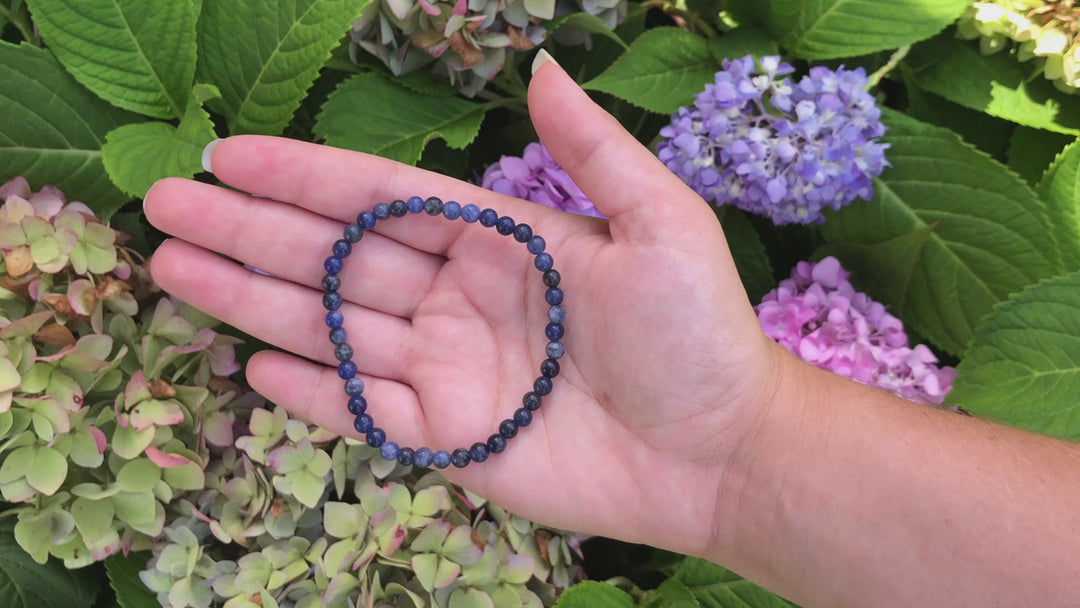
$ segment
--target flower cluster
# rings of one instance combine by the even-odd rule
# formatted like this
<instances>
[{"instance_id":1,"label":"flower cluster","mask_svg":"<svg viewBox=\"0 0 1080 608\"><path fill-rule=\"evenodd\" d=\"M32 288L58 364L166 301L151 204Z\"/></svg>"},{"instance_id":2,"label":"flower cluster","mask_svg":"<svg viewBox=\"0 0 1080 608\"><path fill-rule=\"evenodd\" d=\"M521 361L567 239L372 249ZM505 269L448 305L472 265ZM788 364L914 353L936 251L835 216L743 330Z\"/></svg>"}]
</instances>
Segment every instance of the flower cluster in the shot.
<instances>
[{"instance_id":1,"label":"flower cluster","mask_svg":"<svg viewBox=\"0 0 1080 608\"><path fill-rule=\"evenodd\" d=\"M755 309L764 332L802 360L859 382L877 387L908 399L928 404L941 404L957 373L952 367L936 367L937 359L924 344L910 348L901 321L887 312L884 306L863 293L856 291L847 279L848 275L835 258L828 257L817 263L800 262L792 272L792 276L766 295Z\"/></svg>"},{"instance_id":2,"label":"flower cluster","mask_svg":"<svg viewBox=\"0 0 1080 608\"><path fill-rule=\"evenodd\" d=\"M863 69L834 71L819 65L795 84L787 77L794 69L774 56L762 57L758 67L750 55L741 59L724 61L724 68L689 107L680 107L660 133L664 139L658 146L658 157L703 198L718 205L729 204L769 218L777 224L823 222L822 208L838 209L859 197L868 199L874 195L871 178L880 174L886 164L883 151L889 146L876 141L886 131L872 96L863 89L868 80Z\"/></svg>"},{"instance_id":3,"label":"flower cluster","mask_svg":"<svg viewBox=\"0 0 1080 608\"><path fill-rule=\"evenodd\" d=\"M359 48L376 57L398 76L432 64L434 73L468 96L475 95L500 71L509 52L528 50L543 42L548 35L543 22L565 14L584 11L597 16L610 28L614 28L627 14L627 0L375 0L369 4L353 26L351 34L354 45L350 48L355 61ZM574 30L572 24L559 29L559 40L564 43L588 42L588 32Z\"/></svg>"},{"instance_id":4,"label":"flower cluster","mask_svg":"<svg viewBox=\"0 0 1080 608\"><path fill-rule=\"evenodd\" d=\"M1065 92L1075 93L1080 87L1080 9L1071 1L1023 0L987 0L973 2L958 22L957 35L965 39L980 39L980 50L985 54L995 53L1016 44L1018 60L1024 61L1035 59L1044 76Z\"/></svg>"},{"instance_id":5,"label":"flower cluster","mask_svg":"<svg viewBox=\"0 0 1080 608\"><path fill-rule=\"evenodd\" d=\"M497 162L487 167L481 181L481 186L490 190L568 212L596 217L604 217L564 170L555 161L542 143L531 143L526 146L521 157L504 156Z\"/></svg>"}]
</instances>

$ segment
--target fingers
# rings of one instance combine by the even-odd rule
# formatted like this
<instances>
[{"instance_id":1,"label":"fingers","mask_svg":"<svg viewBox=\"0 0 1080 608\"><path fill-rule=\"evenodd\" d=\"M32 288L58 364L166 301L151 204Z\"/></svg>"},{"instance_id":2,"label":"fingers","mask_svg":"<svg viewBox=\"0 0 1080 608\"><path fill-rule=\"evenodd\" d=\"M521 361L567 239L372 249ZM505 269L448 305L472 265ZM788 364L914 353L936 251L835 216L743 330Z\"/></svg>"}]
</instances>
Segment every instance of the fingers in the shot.
<instances>
[{"instance_id":1,"label":"fingers","mask_svg":"<svg viewBox=\"0 0 1080 608\"><path fill-rule=\"evenodd\" d=\"M330 254L331 243L341 238L343 226L341 222L273 200L256 198L237 192L188 180L166 179L156 184L146 198L145 213L151 223L164 231L206 249L212 250L298 284L318 289L324 273L323 262ZM400 317L409 317L426 294L445 258L408 247L375 233L370 233L354 246L356 253L349 257L340 293L350 302Z\"/></svg>"},{"instance_id":2,"label":"fingers","mask_svg":"<svg viewBox=\"0 0 1080 608\"><path fill-rule=\"evenodd\" d=\"M716 217L704 202L631 135L610 115L589 99L582 89L554 62L549 61L538 68L530 83L528 96L530 115L540 138L561 167L565 168L578 186L611 221L610 231L613 239L641 243L659 243L698 238L709 231L708 238L715 238Z\"/></svg>"},{"instance_id":3,"label":"fingers","mask_svg":"<svg viewBox=\"0 0 1080 608\"><path fill-rule=\"evenodd\" d=\"M261 340L311 359L335 366L334 347L329 341L320 291L258 274L183 241L171 240L161 245L152 259L152 275L161 286L181 300ZM412 329L408 321L347 303L342 309L350 344L356 349L352 359L364 373L395 379L404 378Z\"/></svg>"}]
</instances>

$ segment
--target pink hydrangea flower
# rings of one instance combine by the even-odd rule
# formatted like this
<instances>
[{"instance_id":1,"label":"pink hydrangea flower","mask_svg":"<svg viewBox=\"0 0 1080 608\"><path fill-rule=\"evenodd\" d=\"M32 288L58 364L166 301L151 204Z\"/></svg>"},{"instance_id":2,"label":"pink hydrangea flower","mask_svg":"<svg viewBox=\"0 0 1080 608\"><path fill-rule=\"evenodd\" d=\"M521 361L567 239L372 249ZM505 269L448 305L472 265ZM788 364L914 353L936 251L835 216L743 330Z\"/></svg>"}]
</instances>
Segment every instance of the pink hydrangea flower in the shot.
<instances>
[{"instance_id":1,"label":"pink hydrangea flower","mask_svg":"<svg viewBox=\"0 0 1080 608\"><path fill-rule=\"evenodd\" d=\"M801 359L816 366L914 401L936 405L941 404L957 374L953 367L938 367L936 356L923 344L910 348L901 321L887 312L884 306L863 293L857 292L848 280L848 274L834 257L828 257L817 263L800 262L792 272L792 276L766 295L755 309L764 332Z\"/></svg>"},{"instance_id":2,"label":"pink hydrangea flower","mask_svg":"<svg viewBox=\"0 0 1080 608\"><path fill-rule=\"evenodd\" d=\"M520 157L504 156L497 162L487 167L481 181L481 186L487 189L572 213L596 217L606 217L596 209L592 202L555 161L542 143L529 143Z\"/></svg>"}]
</instances>

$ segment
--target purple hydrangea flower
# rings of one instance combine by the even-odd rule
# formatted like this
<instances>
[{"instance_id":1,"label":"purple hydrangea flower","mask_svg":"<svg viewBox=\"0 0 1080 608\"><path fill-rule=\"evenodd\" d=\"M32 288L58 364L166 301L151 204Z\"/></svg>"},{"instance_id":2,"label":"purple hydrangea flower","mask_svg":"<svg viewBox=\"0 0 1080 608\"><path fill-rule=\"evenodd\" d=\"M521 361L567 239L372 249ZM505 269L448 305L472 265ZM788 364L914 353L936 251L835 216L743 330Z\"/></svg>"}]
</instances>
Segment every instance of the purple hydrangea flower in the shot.
<instances>
[{"instance_id":1,"label":"purple hydrangea flower","mask_svg":"<svg viewBox=\"0 0 1080 608\"><path fill-rule=\"evenodd\" d=\"M936 367L937 359L926 345L920 344L911 349L901 321L887 312L884 306L853 288L838 260L828 257L815 264L801 261L792 272L792 276L766 295L755 309L764 332L802 360L845 377L879 388L908 399L928 404L941 404L957 373L953 367Z\"/></svg>"},{"instance_id":2,"label":"purple hydrangea flower","mask_svg":"<svg viewBox=\"0 0 1080 608\"><path fill-rule=\"evenodd\" d=\"M482 187L497 192L573 213L596 217L607 217L598 211L590 200L555 161L542 143L529 143L520 157L504 156L497 162L487 167L481 181Z\"/></svg>"},{"instance_id":3,"label":"purple hydrangea flower","mask_svg":"<svg viewBox=\"0 0 1080 608\"><path fill-rule=\"evenodd\" d=\"M750 212L769 217L776 224L823 222L822 208L838 209L858 197L869 199L874 195L871 178L880 174L886 164L883 151L889 146L876 141L886 131L872 96L863 89L868 80L863 68L831 70L817 65L796 84L786 77L795 70L775 56L762 57L757 67L751 55L741 59L724 61L724 68L697 98L692 107L680 107L660 133L664 140L658 146L658 158L705 199L718 205L731 204Z\"/></svg>"}]
</instances>

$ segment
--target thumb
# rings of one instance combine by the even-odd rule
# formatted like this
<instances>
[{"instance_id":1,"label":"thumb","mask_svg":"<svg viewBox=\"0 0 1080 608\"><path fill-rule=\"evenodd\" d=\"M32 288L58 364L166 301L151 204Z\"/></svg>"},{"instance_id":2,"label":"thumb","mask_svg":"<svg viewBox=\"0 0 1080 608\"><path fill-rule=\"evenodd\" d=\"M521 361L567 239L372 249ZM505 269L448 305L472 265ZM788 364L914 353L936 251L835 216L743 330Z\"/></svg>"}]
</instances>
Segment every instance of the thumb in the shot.
<instances>
[{"instance_id":1,"label":"thumb","mask_svg":"<svg viewBox=\"0 0 1080 608\"><path fill-rule=\"evenodd\" d=\"M610 231L614 241L655 244L706 236L701 231L708 231L713 239L720 227L710 207L618 123L613 117L592 101L546 51L541 50L535 59L528 94L528 105L533 124L545 147L601 212L611 218Z\"/></svg>"}]
</instances>

